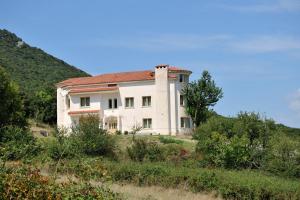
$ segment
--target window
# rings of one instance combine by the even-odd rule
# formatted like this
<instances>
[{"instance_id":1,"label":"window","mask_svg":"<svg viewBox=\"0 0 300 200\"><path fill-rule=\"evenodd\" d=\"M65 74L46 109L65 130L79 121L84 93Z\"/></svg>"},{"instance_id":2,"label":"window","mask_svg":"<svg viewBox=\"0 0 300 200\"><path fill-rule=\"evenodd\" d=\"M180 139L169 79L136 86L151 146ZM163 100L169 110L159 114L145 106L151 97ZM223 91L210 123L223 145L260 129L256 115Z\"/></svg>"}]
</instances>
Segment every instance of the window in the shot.
<instances>
[{"instance_id":1,"label":"window","mask_svg":"<svg viewBox=\"0 0 300 200\"><path fill-rule=\"evenodd\" d=\"M184 106L184 96L182 95L180 95L180 106Z\"/></svg>"},{"instance_id":2,"label":"window","mask_svg":"<svg viewBox=\"0 0 300 200\"><path fill-rule=\"evenodd\" d=\"M118 108L118 105L116 97L114 100L114 108Z\"/></svg>"},{"instance_id":3,"label":"window","mask_svg":"<svg viewBox=\"0 0 300 200\"><path fill-rule=\"evenodd\" d=\"M128 108L133 108L134 106L134 98L132 97L127 97L129 98L125 98L125 107Z\"/></svg>"},{"instance_id":4,"label":"window","mask_svg":"<svg viewBox=\"0 0 300 200\"><path fill-rule=\"evenodd\" d=\"M190 128L191 127L190 123L190 119L187 117L182 117L181 120L181 128Z\"/></svg>"},{"instance_id":5,"label":"window","mask_svg":"<svg viewBox=\"0 0 300 200\"><path fill-rule=\"evenodd\" d=\"M108 104L108 108L111 109L112 109L112 99L109 99Z\"/></svg>"},{"instance_id":6,"label":"window","mask_svg":"<svg viewBox=\"0 0 300 200\"><path fill-rule=\"evenodd\" d=\"M179 82L183 82L183 74L180 74L179 77Z\"/></svg>"},{"instance_id":7,"label":"window","mask_svg":"<svg viewBox=\"0 0 300 200\"><path fill-rule=\"evenodd\" d=\"M147 107L151 106L151 96L146 96L142 97L142 106Z\"/></svg>"},{"instance_id":8,"label":"window","mask_svg":"<svg viewBox=\"0 0 300 200\"><path fill-rule=\"evenodd\" d=\"M70 107L70 97L68 96L66 96L66 101L67 109L71 108Z\"/></svg>"},{"instance_id":9,"label":"window","mask_svg":"<svg viewBox=\"0 0 300 200\"><path fill-rule=\"evenodd\" d=\"M107 125L110 127L107 127L111 130L112 129L117 129L117 122L111 122Z\"/></svg>"},{"instance_id":10,"label":"window","mask_svg":"<svg viewBox=\"0 0 300 200\"><path fill-rule=\"evenodd\" d=\"M116 97L115 99L109 99L108 106L109 109L116 108L118 107L117 101Z\"/></svg>"},{"instance_id":11,"label":"window","mask_svg":"<svg viewBox=\"0 0 300 200\"><path fill-rule=\"evenodd\" d=\"M179 82L183 82L187 83L188 81L188 75L182 74L180 74L179 77Z\"/></svg>"},{"instance_id":12,"label":"window","mask_svg":"<svg viewBox=\"0 0 300 200\"><path fill-rule=\"evenodd\" d=\"M80 99L80 103L81 107L89 107L90 105L90 97L81 97Z\"/></svg>"},{"instance_id":13,"label":"window","mask_svg":"<svg viewBox=\"0 0 300 200\"><path fill-rule=\"evenodd\" d=\"M151 129L152 127L152 119L150 118L147 118L143 119L143 128L146 128Z\"/></svg>"}]
</instances>

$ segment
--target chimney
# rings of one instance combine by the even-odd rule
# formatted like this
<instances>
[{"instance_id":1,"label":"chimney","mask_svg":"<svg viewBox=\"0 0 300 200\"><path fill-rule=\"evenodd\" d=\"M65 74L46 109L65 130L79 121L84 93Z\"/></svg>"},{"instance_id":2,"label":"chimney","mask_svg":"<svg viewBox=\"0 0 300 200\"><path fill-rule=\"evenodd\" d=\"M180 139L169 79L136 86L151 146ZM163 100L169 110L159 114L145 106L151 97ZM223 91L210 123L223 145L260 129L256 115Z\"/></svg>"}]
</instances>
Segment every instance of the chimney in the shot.
<instances>
[{"instance_id":1,"label":"chimney","mask_svg":"<svg viewBox=\"0 0 300 200\"><path fill-rule=\"evenodd\" d=\"M170 116L169 118L170 112L170 102L169 98L170 94L170 89L168 77L168 69L169 65L162 64L164 65L159 65L155 66L155 75L156 95L156 126L159 133L165 134L169 134L170 132Z\"/></svg>"}]
</instances>

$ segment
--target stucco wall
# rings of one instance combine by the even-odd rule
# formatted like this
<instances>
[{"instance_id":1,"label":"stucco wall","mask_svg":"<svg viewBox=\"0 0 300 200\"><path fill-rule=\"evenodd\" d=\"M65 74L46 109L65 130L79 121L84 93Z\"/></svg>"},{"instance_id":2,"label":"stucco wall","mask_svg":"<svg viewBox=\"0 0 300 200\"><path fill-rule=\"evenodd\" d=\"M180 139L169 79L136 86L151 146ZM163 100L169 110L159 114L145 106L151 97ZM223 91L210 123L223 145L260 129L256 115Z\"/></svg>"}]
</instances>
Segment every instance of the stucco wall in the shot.
<instances>
[{"instance_id":1,"label":"stucco wall","mask_svg":"<svg viewBox=\"0 0 300 200\"><path fill-rule=\"evenodd\" d=\"M167 70L161 69L155 71L156 76L155 80L133 82L127 83L118 83L119 90L85 94L70 94L70 107L68 110L67 105L66 98L69 89L65 88L57 88L57 125L69 127L72 125L72 119L78 119L78 116L71 117L68 113L69 111L92 110L100 110L100 117L103 118L113 116L118 117L118 129L123 132L132 130L133 126L142 126L144 118L152 118L152 129L143 129L140 133L148 134L146 133L169 135L167 134L175 135L190 132L191 129L180 128L180 121L181 117L187 117L184 107L180 106L180 95L183 84L179 83L178 79L169 79ZM80 97L90 97L90 107L80 107ZM151 96L151 107L142 107L142 96ZM125 97L134 97L134 108L125 108ZM118 108L109 109L107 100L117 98L118 104Z\"/></svg>"}]
</instances>

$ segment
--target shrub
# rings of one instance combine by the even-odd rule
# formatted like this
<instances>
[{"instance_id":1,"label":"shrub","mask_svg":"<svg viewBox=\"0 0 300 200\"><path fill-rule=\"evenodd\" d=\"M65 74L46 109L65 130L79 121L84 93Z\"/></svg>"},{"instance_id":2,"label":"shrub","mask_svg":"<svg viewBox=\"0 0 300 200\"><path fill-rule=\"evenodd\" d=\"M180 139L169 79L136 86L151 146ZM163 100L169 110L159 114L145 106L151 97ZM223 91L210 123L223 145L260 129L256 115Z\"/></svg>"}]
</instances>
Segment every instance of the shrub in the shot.
<instances>
[{"instance_id":1,"label":"shrub","mask_svg":"<svg viewBox=\"0 0 300 200\"><path fill-rule=\"evenodd\" d=\"M0 177L4 179L2 179L2 186L0 189L0 193L1 199L51 199L55 200L68 199L111 199L109 200L117 199L121 199L120 195L112 192L104 187L94 187L87 183L80 184L75 182L69 183L57 184L54 180L49 177L43 176L41 175L39 170L21 167L22 168L10 169L6 169L4 174L0 172Z\"/></svg>"},{"instance_id":2,"label":"shrub","mask_svg":"<svg viewBox=\"0 0 300 200\"><path fill-rule=\"evenodd\" d=\"M114 133L117 135L122 135L122 132L119 130L118 130Z\"/></svg>"},{"instance_id":3,"label":"shrub","mask_svg":"<svg viewBox=\"0 0 300 200\"><path fill-rule=\"evenodd\" d=\"M171 144L169 143L182 144L183 142L184 141L173 139L175 138L169 137L160 136L159 139L160 142L164 144Z\"/></svg>"},{"instance_id":4,"label":"shrub","mask_svg":"<svg viewBox=\"0 0 300 200\"><path fill-rule=\"evenodd\" d=\"M290 177L300 177L300 143L297 141L292 139L285 135L281 134L276 136L272 139L272 143L268 157L266 161L265 169L275 174Z\"/></svg>"},{"instance_id":5,"label":"shrub","mask_svg":"<svg viewBox=\"0 0 300 200\"><path fill-rule=\"evenodd\" d=\"M250 199L254 200L277 199L300 199L300 185L299 181L280 178L272 176L267 176L261 173L247 170L239 171L234 171L214 169L197 168L193 169L185 167L175 167L171 165L152 163L107 163L109 171L109 173L114 181L121 181L141 185L157 185L165 187L184 188L195 192L206 191L215 191L225 199Z\"/></svg>"},{"instance_id":6,"label":"shrub","mask_svg":"<svg viewBox=\"0 0 300 200\"><path fill-rule=\"evenodd\" d=\"M271 120L261 118L259 114L251 113L240 113L236 119L225 118L216 116L211 118L204 124L199 127L193 137L198 140L196 150L202 153L205 160L213 166L219 166L229 168L260 168L267 154L270 143L270 138L277 131L274 122Z\"/></svg>"},{"instance_id":7,"label":"shrub","mask_svg":"<svg viewBox=\"0 0 300 200\"><path fill-rule=\"evenodd\" d=\"M147 154L147 142L145 140L141 139L136 139L132 141L134 142L133 143L131 147L127 147L127 151L129 156L131 160L136 161L142 162L143 161Z\"/></svg>"},{"instance_id":8,"label":"shrub","mask_svg":"<svg viewBox=\"0 0 300 200\"><path fill-rule=\"evenodd\" d=\"M154 142L151 142L147 144L147 158L152 162L158 161L162 161L165 160L165 157L163 149L158 143Z\"/></svg>"},{"instance_id":9,"label":"shrub","mask_svg":"<svg viewBox=\"0 0 300 200\"><path fill-rule=\"evenodd\" d=\"M8 127L1 128L0 131L0 154L4 159L13 160L17 160L23 158L29 158L38 154L38 153L41 149L40 145L38 145L36 140L33 136L31 132L28 130L13 126L6 126Z\"/></svg>"},{"instance_id":10,"label":"shrub","mask_svg":"<svg viewBox=\"0 0 300 200\"><path fill-rule=\"evenodd\" d=\"M78 140L77 141L79 146L78 146L82 151L84 153L88 155L97 155L110 156L114 157L115 156L116 142L114 137L110 135L109 135L107 131L101 128L99 123L100 121L98 117L93 115L91 115L86 117L82 117L81 116L79 125L73 128L72 137L73 137Z\"/></svg>"},{"instance_id":11,"label":"shrub","mask_svg":"<svg viewBox=\"0 0 300 200\"><path fill-rule=\"evenodd\" d=\"M172 161L177 163L182 160L187 158L189 154L190 153L181 146L177 144L172 143L164 145L162 145L156 142L150 141L148 141L144 139L134 139L133 142L132 146L127 148L128 155L132 159L130 160L142 162L146 159L152 162L165 161Z\"/></svg>"}]
</instances>

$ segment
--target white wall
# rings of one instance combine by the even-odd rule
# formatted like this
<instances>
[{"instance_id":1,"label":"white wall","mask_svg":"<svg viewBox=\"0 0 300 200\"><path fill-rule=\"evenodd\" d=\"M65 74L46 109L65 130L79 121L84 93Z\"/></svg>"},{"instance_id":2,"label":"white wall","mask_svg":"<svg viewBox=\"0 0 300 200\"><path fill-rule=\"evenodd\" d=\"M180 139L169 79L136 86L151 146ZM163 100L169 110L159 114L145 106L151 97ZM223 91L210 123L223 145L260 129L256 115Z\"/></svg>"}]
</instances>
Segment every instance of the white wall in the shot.
<instances>
[{"instance_id":1,"label":"white wall","mask_svg":"<svg viewBox=\"0 0 300 200\"><path fill-rule=\"evenodd\" d=\"M72 118L68 113L69 111L92 110L100 110L100 118L105 117L114 116L118 117L119 130L123 131L131 131L134 125L143 126L143 118L152 118L152 129L143 129L140 133L148 133L168 135L168 134L175 135L190 132L190 129L185 129L180 127L180 121L181 117L187 117L184 107L180 106L180 96L182 85L178 80L168 79L167 81L162 79L167 77L166 71L160 71L163 73L157 72L155 73L161 76L156 77L156 80L142 81L126 83L118 83L119 90L85 94L70 94L70 109L67 108L66 99L66 95L68 95L68 89L57 88L57 125L70 127L72 124ZM80 107L80 97L90 97L90 107ZM109 109L107 100L117 98L118 102L118 109ZM151 107L142 107L142 96L151 96ZM134 97L134 108L125 108L125 97ZM79 118L73 116L74 119Z\"/></svg>"}]
</instances>

